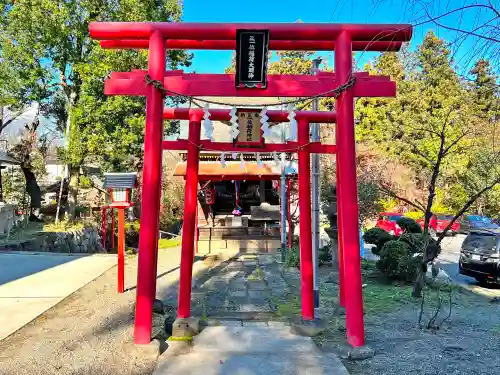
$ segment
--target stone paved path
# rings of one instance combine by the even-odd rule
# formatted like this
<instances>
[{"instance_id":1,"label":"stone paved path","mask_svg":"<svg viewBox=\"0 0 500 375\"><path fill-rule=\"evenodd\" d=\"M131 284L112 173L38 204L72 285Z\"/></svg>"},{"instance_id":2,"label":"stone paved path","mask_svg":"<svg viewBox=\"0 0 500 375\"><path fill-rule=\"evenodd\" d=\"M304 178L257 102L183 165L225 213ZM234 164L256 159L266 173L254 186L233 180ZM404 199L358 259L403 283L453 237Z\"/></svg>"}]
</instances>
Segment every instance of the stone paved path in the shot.
<instances>
[{"instance_id":1,"label":"stone paved path","mask_svg":"<svg viewBox=\"0 0 500 375\"><path fill-rule=\"evenodd\" d=\"M200 279L193 288L192 297L192 315L208 319L225 321L252 320L260 320L265 321L271 318L276 310L276 302L285 297L289 292L287 284L276 261L276 254L262 253L244 254L234 259L225 262ZM168 311L175 315L177 300L177 293L169 295L165 303Z\"/></svg>"}]
</instances>

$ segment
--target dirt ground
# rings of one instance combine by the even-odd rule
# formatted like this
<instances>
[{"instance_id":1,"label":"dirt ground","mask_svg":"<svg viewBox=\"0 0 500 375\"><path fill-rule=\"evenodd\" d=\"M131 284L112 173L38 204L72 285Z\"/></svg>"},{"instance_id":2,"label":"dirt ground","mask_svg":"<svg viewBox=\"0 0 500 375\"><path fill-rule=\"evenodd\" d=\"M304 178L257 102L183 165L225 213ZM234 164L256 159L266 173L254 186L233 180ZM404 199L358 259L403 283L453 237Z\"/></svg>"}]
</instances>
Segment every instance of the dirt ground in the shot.
<instances>
[{"instance_id":1,"label":"dirt ground","mask_svg":"<svg viewBox=\"0 0 500 375\"><path fill-rule=\"evenodd\" d=\"M87 375L91 374L108 375L144 375L152 373L156 364L157 352L151 347L140 347L132 345L135 298L136 270L136 258L127 260L125 279L130 291L123 294L116 293L117 281L116 267L111 269L49 310L38 318L4 340L0 341L0 375L19 375L23 374L38 375ZM175 279L178 277L179 249L170 249L159 253L157 288L159 296L167 296L175 290Z\"/></svg>"}]
</instances>

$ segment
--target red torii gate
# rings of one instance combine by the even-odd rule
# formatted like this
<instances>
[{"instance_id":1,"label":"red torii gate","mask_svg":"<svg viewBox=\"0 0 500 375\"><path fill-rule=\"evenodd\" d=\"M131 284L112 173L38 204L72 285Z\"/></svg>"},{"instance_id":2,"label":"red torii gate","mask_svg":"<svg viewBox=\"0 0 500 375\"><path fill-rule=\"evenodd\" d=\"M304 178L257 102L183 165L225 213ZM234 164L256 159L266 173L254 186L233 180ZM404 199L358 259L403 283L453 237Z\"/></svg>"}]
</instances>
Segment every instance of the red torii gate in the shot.
<instances>
[{"instance_id":1,"label":"red torii gate","mask_svg":"<svg viewBox=\"0 0 500 375\"><path fill-rule=\"evenodd\" d=\"M412 25L362 24L231 24L138 22L96 22L89 25L91 37L101 40L103 48L149 48L148 71L136 70L126 73L113 73L105 83L105 93L109 95L146 95L146 118L141 225L134 341L138 344L148 344L151 338L152 308L156 290L156 278L158 223L160 200L162 148L188 150L178 318L190 317L190 298L198 176L198 159L200 146L219 151L255 152L223 143L200 141L202 111L189 111L189 141L163 141L163 116L171 110L163 110L163 95L176 96L303 97L324 96L336 96L336 146L309 143L309 118L298 115L298 142L268 146L259 152L299 150L299 203L303 217L310 217L310 152L337 153L337 181L340 277L342 288L341 303L346 309L347 341L354 346L364 345L364 333L359 244L353 96L396 96L396 85L387 77L370 76L365 73L352 73L352 51L360 50L375 51L398 50L402 43L411 40ZM234 75L222 74L187 74L181 71L165 72L165 49L234 49L237 29L256 30L269 29L271 50L335 50L334 64L336 73L322 73L313 76L281 75L268 77L268 87L264 89L235 88ZM310 263L312 258L311 219L300 221L301 237L301 262ZM306 267L302 272L301 286L303 290L312 289L312 268ZM304 320L314 319L313 302L302 300L302 316Z\"/></svg>"}]
</instances>

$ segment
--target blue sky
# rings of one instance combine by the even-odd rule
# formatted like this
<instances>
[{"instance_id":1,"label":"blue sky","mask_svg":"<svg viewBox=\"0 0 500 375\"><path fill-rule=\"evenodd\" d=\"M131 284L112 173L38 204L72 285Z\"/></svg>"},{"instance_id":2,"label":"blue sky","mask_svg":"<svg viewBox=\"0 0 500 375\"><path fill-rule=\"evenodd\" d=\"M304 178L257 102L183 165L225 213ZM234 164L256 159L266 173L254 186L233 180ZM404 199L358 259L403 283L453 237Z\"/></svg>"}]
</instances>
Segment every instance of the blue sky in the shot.
<instances>
[{"instance_id":1,"label":"blue sky","mask_svg":"<svg viewBox=\"0 0 500 375\"><path fill-rule=\"evenodd\" d=\"M203 0L184 0L184 22L294 22L299 19L308 23L316 22L321 23L410 23L415 24L427 18L421 2L412 9L411 5L416 1L404 0L319 0L308 2L293 0L254 0L250 2L243 1ZM232 51L193 51L195 55L193 66L188 70L193 70L199 73L221 73L230 63ZM439 20L447 25L468 29L472 29L490 19L493 14L489 10L474 8L458 12ZM461 45L455 43L455 60L462 74L466 73L472 55L479 56L470 52L477 39L469 36ZM432 29L441 37L451 42L461 35L454 31L449 31L430 23L415 28L411 45L412 49L422 41L423 37L428 30ZM433 16L442 14L463 4L462 0L459 5L457 0L435 0L433 5L426 10ZM360 67L370 59L374 57L377 53L364 53L357 56ZM327 57L329 65L333 65L333 55L328 53ZM474 0L465 0L465 4L472 4Z\"/></svg>"}]
</instances>

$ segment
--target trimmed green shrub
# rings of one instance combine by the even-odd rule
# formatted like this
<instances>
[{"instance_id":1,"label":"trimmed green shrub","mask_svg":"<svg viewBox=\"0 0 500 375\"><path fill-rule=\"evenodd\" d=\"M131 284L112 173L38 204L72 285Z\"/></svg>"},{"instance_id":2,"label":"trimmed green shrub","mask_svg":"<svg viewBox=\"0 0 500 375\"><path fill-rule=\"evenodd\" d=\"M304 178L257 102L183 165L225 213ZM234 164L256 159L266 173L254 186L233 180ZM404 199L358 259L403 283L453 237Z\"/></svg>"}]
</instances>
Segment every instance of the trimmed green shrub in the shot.
<instances>
[{"instance_id":1,"label":"trimmed green shrub","mask_svg":"<svg viewBox=\"0 0 500 375\"><path fill-rule=\"evenodd\" d=\"M385 243L380 253L380 258L377 262L377 267L384 275L390 279L408 282L414 280L417 274L419 265L421 264L421 257L413 255L407 242L398 240L392 240Z\"/></svg>"},{"instance_id":2,"label":"trimmed green shrub","mask_svg":"<svg viewBox=\"0 0 500 375\"><path fill-rule=\"evenodd\" d=\"M377 262L377 268L389 278L395 278L400 262L407 256L408 252L408 245L404 242L396 240L392 240L385 243L379 254L380 258Z\"/></svg>"},{"instance_id":3,"label":"trimmed green shrub","mask_svg":"<svg viewBox=\"0 0 500 375\"><path fill-rule=\"evenodd\" d=\"M410 233L404 232L399 238L400 241L404 242L408 245L408 249L411 254L418 253L422 253L424 249L425 241L424 243L423 235L420 233Z\"/></svg>"},{"instance_id":4,"label":"trimmed green shrub","mask_svg":"<svg viewBox=\"0 0 500 375\"><path fill-rule=\"evenodd\" d=\"M395 279L406 282L412 282L416 279L418 272L420 266L421 268L422 260L422 255L408 255L402 259L399 265L396 278Z\"/></svg>"},{"instance_id":5,"label":"trimmed green shrub","mask_svg":"<svg viewBox=\"0 0 500 375\"><path fill-rule=\"evenodd\" d=\"M408 244L410 253L414 254L418 253L423 254L425 245L424 236L422 233L404 233L400 236L399 240L404 242ZM435 239L428 235L427 252L429 258L433 259L439 255L441 251L441 247L440 246Z\"/></svg>"},{"instance_id":6,"label":"trimmed green shrub","mask_svg":"<svg viewBox=\"0 0 500 375\"><path fill-rule=\"evenodd\" d=\"M371 249L373 254L378 255L386 242L390 241L396 238L390 234L386 231L380 228L375 227L368 230L364 233L363 238L364 242L366 243L375 245L376 247Z\"/></svg>"},{"instance_id":7,"label":"trimmed green shrub","mask_svg":"<svg viewBox=\"0 0 500 375\"><path fill-rule=\"evenodd\" d=\"M401 217L401 218L397 220L397 225L402 228L404 232L415 233L422 233L422 229L420 225L413 219L408 217Z\"/></svg>"}]
</instances>

